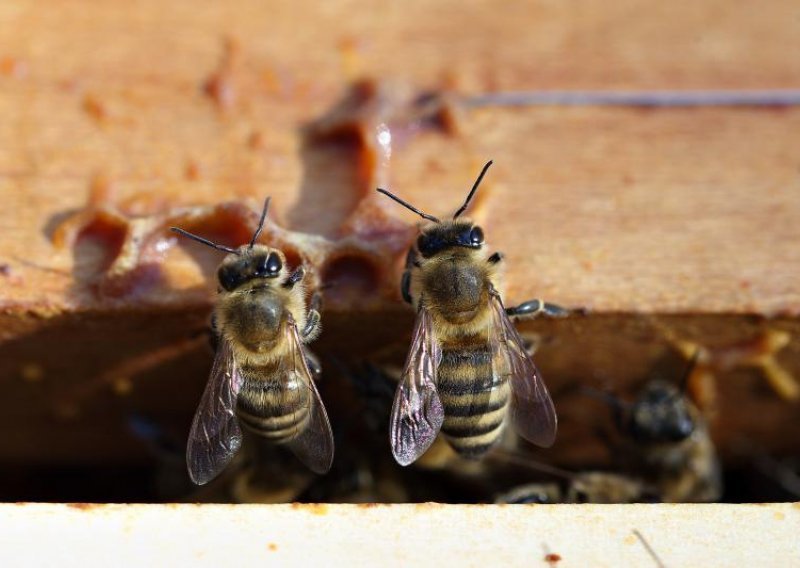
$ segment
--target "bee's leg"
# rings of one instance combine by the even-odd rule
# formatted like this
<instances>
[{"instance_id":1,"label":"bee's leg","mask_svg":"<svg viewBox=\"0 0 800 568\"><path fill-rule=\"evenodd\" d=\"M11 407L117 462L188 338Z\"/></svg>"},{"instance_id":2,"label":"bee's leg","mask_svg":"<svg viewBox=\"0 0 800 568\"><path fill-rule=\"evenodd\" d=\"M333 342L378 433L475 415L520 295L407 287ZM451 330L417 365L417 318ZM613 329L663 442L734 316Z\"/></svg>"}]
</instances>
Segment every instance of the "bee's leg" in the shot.
<instances>
[{"instance_id":1,"label":"bee's leg","mask_svg":"<svg viewBox=\"0 0 800 568\"><path fill-rule=\"evenodd\" d=\"M312 296L309 308L306 317L306 324L301 333L304 341L307 342L313 341L319 334L321 330L321 317L320 313L321 305L321 295L316 291Z\"/></svg>"},{"instance_id":2,"label":"bee's leg","mask_svg":"<svg viewBox=\"0 0 800 568\"><path fill-rule=\"evenodd\" d=\"M528 355L532 358L542 343L542 338L537 334L526 334L522 336L523 342L523 347Z\"/></svg>"},{"instance_id":3,"label":"bee's leg","mask_svg":"<svg viewBox=\"0 0 800 568\"><path fill-rule=\"evenodd\" d=\"M316 383L321 378L322 370L320 362L317 356L311 352L305 349L305 353L306 362L311 373L312 378Z\"/></svg>"},{"instance_id":4,"label":"bee's leg","mask_svg":"<svg viewBox=\"0 0 800 568\"><path fill-rule=\"evenodd\" d=\"M417 265L417 258L415 249L413 247L409 249L406 260L405 269L401 282L401 292L403 300L409 304L412 304L412 300L410 292L411 274L411 268Z\"/></svg>"},{"instance_id":5,"label":"bee's leg","mask_svg":"<svg viewBox=\"0 0 800 568\"><path fill-rule=\"evenodd\" d=\"M552 317L556 318L568 316L571 311L557 305L548 303L538 299L533 299L513 307L505 308L506 314L510 317L520 317L533 318L541 316Z\"/></svg>"},{"instance_id":6,"label":"bee's leg","mask_svg":"<svg viewBox=\"0 0 800 568\"><path fill-rule=\"evenodd\" d=\"M490 257L488 257L487 261L491 264L496 264L502 261L504 257L502 253L498 252L494 252Z\"/></svg>"},{"instance_id":7,"label":"bee's leg","mask_svg":"<svg viewBox=\"0 0 800 568\"><path fill-rule=\"evenodd\" d=\"M213 352L216 353L219 345L220 340L220 336L219 331L217 326L216 315L215 313L212 313L210 321L210 325L208 330L208 334L209 344Z\"/></svg>"},{"instance_id":8,"label":"bee's leg","mask_svg":"<svg viewBox=\"0 0 800 568\"><path fill-rule=\"evenodd\" d=\"M300 266L288 276L288 278L283 282L282 286L286 288L291 288L298 282L302 280L305 275L305 270L303 266Z\"/></svg>"},{"instance_id":9,"label":"bee's leg","mask_svg":"<svg viewBox=\"0 0 800 568\"><path fill-rule=\"evenodd\" d=\"M410 293L410 288L411 274L409 270L405 270L403 273L401 283L401 292L403 300L408 304L412 304L412 299Z\"/></svg>"}]
</instances>

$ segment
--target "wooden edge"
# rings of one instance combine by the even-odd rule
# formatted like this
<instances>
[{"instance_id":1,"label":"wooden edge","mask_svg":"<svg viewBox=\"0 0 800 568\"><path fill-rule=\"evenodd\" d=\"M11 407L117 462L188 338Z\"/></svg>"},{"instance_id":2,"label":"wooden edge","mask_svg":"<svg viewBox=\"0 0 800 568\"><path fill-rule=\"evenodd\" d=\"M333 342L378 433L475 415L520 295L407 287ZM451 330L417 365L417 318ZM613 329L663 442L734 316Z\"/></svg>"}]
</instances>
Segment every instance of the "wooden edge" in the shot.
<instances>
[{"instance_id":1,"label":"wooden edge","mask_svg":"<svg viewBox=\"0 0 800 568\"><path fill-rule=\"evenodd\" d=\"M800 563L800 503L753 505L537 505L475 506L431 504L403 505L143 505L39 504L23 503L0 505L0 557L3 565L62 565L80 557L81 565L152 566L205 565L223 566L243 562L247 565L287 565L298 560L305 565L437 565L460 563L470 566L506 565L545 566L678 566L701 565L728 566L786 566Z\"/></svg>"}]
</instances>

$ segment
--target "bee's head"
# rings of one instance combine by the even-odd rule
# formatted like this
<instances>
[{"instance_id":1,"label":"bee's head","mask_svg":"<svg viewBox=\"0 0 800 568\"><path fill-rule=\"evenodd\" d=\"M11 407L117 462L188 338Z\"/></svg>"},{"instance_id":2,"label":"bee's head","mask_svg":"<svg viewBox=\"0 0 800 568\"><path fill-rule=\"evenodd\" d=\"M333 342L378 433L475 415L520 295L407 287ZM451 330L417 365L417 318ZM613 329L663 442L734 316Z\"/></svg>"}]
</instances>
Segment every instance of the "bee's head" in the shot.
<instances>
[{"instance_id":1,"label":"bee's head","mask_svg":"<svg viewBox=\"0 0 800 568\"><path fill-rule=\"evenodd\" d=\"M386 190L379 188L377 191L389 197L433 224L422 229L416 243L417 248L424 258L428 258L443 250L453 247L459 247L471 249L480 249L483 243L484 237L482 229L468 221L458 221L458 217L466 210L488 169L494 163L490 160L484 166L462 206L455 213L451 221L441 221L437 218L422 211Z\"/></svg>"},{"instance_id":2,"label":"bee's head","mask_svg":"<svg viewBox=\"0 0 800 568\"><path fill-rule=\"evenodd\" d=\"M263 245L256 245L251 248L246 244L224 258L217 272L219 283L222 288L229 292L237 289L243 285L256 279L276 279L284 273L285 257L281 252Z\"/></svg>"},{"instance_id":3,"label":"bee's head","mask_svg":"<svg viewBox=\"0 0 800 568\"><path fill-rule=\"evenodd\" d=\"M230 292L255 279L272 279L283 275L286 260L282 252L263 245L257 245L256 242L262 231L268 210L270 199L266 198L257 228L249 244L243 245L235 249L217 244L176 227L171 227L173 231L216 249L229 253L222 262L217 272L219 283L223 289Z\"/></svg>"},{"instance_id":4,"label":"bee's head","mask_svg":"<svg viewBox=\"0 0 800 568\"><path fill-rule=\"evenodd\" d=\"M501 502L509 504L553 504L559 502L558 489L544 484L533 484L530 486L524 486L517 488L506 494Z\"/></svg>"},{"instance_id":5,"label":"bee's head","mask_svg":"<svg viewBox=\"0 0 800 568\"><path fill-rule=\"evenodd\" d=\"M455 247L471 249L480 249L484 241L484 234L480 227L467 221L453 221L451 222L437 223L423 228L415 243L417 248L423 258L429 258L444 250Z\"/></svg>"},{"instance_id":6,"label":"bee's head","mask_svg":"<svg viewBox=\"0 0 800 568\"><path fill-rule=\"evenodd\" d=\"M635 441L646 444L669 443L679 442L689 437L694 431L696 427L693 408L685 393L688 380L697 361L697 352L690 362L679 385L660 380L650 380L632 403L625 401L612 394L586 387L582 391L609 404L612 410L614 420L619 429L632 437Z\"/></svg>"},{"instance_id":7,"label":"bee's head","mask_svg":"<svg viewBox=\"0 0 800 568\"><path fill-rule=\"evenodd\" d=\"M695 428L688 401L676 387L669 383L657 380L649 382L631 407L628 419L628 426L631 436L637 441L647 443L665 443L682 441L691 435Z\"/></svg>"}]
</instances>

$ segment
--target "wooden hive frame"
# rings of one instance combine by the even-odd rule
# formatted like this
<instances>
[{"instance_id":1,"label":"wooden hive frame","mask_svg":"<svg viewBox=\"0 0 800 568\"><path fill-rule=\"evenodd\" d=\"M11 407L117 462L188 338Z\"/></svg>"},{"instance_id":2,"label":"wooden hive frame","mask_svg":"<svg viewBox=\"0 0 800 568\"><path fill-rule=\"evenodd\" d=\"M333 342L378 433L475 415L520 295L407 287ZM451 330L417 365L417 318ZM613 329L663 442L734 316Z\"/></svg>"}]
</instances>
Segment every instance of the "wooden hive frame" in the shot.
<instances>
[{"instance_id":1,"label":"wooden hive frame","mask_svg":"<svg viewBox=\"0 0 800 568\"><path fill-rule=\"evenodd\" d=\"M372 187L381 183L433 213L452 210L486 158L497 160L475 212L493 245L507 254L506 294L512 303L535 295L587 313L564 321L526 323L524 330L544 338L537 359L555 394L579 383L629 392L655 368L674 373L698 345L707 355L706 373L717 378L715 438L726 461L742 461L741 440L778 456L799 450L796 376L800 376L800 246L797 152L800 118L795 99L800 61L787 55L800 33L793 2L773 2L757 10L716 0L669 8L632 2L494 5L489 1L409 3L377 13L334 1L323 12L305 1L266 7L252 0L213 5L108 2L101 5L10 0L0 8L4 39L0 48L0 228L0 375L6 387L0 411L2 463L42 467L67 464L137 466L150 459L123 420L133 410L145 412L175 432L184 432L210 361L197 340L210 308L215 255L170 241L164 228L178 221L234 242L251 231L256 204L268 193L275 207L269 238L314 267L315 281L343 283L327 295L322 353L346 357L377 351L407 335L412 316L398 301L396 287L403 247L413 233L413 217L371 196ZM562 105L552 97L513 104L486 94L555 91L645 94L620 106ZM586 425L565 419L560 440L547 457L566 467L598 458L597 448L583 443ZM704 91L698 106L651 106L653 92ZM717 104L707 91L750 92L748 105ZM563 396L564 417L586 415L588 402ZM395 135L390 160L375 142L383 124ZM761 524L766 513L745 507L735 513ZM700 514L717 520L725 509L707 508ZM354 511L343 508L335 523L348 523ZM668 519L682 518L684 509L664 509ZM66 512L56 508L32 513L32 518ZM793 509L773 511L795 522ZM619 512L597 513L606 521ZM570 521L567 510L552 515Z\"/></svg>"}]
</instances>

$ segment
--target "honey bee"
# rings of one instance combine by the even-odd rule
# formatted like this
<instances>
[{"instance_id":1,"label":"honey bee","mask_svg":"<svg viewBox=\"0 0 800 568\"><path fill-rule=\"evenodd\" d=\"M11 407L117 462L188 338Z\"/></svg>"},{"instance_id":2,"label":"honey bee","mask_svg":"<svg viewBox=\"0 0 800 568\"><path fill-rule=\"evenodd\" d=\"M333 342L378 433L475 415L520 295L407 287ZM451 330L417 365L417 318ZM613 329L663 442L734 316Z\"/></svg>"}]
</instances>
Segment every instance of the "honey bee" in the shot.
<instances>
[{"instance_id":1,"label":"honey bee","mask_svg":"<svg viewBox=\"0 0 800 568\"><path fill-rule=\"evenodd\" d=\"M495 497L495 503L516 504L529 504L534 503L545 504L568 503L618 504L625 503L654 502L659 500L654 494L648 492L647 486L639 479L625 475L599 471L569 474L565 491L556 483L531 483L515 487Z\"/></svg>"},{"instance_id":2,"label":"honey bee","mask_svg":"<svg viewBox=\"0 0 800 568\"><path fill-rule=\"evenodd\" d=\"M649 491L647 485L641 480L627 475L601 471L590 471L575 474L568 486L564 502L572 503L617 504L624 503L655 502L659 500L653 491Z\"/></svg>"},{"instance_id":3,"label":"honey bee","mask_svg":"<svg viewBox=\"0 0 800 568\"><path fill-rule=\"evenodd\" d=\"M609 396L606 400L611 403L616 424L620 432L627 437L630 450L629 454L637 468L642 470L645 477L652 482L664 502L711 502L720 499L722 491L721 466L705 420L701 412L685 395L685 386L697 360L696 355L690 363L680 386L661 380L655 379L648 382L632 403L622 401Z\"/></svg>"},{"instance_id":4,"label":"honey bee","mask_svg":"<svg viewBox=\"0 0 800 568\"><path fill-rule=\"evenodd\" d=\"M706 424L699 410L673 385L660 381L653 381L647 385L632 406L627 421L621 424L639 450L638 454L646 471L652 476L665 502L710 502L719 500L722 492L722 484L720 464Z\"/></svg>"},{"instance_id":5,"label":"honey bee","mask_svg":"<svg viewBox=\"0 0 800 568\"><path fill-rule=\"evenodd\" d=\"M585 471L575 472L537 461L529 455L502 448L489 456L495 462L526 469L560 479L560 482L534 482L516 486L495 495L494 503L518 504L537 503L541 504L570 503L617 504L624 503L659 502L660 498L656 488L643 479L628 474L603 471Z\"/></svg>"},{"instance_id":6,"label":"honey bee","mask_svg":"<svg viewBox=\"0 0 800 568\"><path fill-rule=\"evenodd\" d=\"M225 499L238 503L276 504L297 501L303 493L309 489L316 480L313 473L284 449L263 439L255 439L252 444L247 445L239 455L246 458L236 466L230 465L225 472L227 483ZM228 472L233 471L233 475L228 478Z\"/></svg>"},{"instance_id":7,"label":"honey bee","mask_svg":"<svg viewBox=\"0 0 800 568\"><path fill-rule=\"evenodd\" d=\"M464 202L450 220L443 221L423 212L384 189L379 191L432 223L422 227L415 244L409 251L401 285L402 297L418 312L410 349L395 397L390 420L390 443L395 460L402 465L412 464L429 448L441 430L449 444L462 456L476 459L481 457L499 441L509 413L518 433L534 444L544 447L552 445L556 436L557 420L554 405L537 369L526 351L523 340L509 319L514 316L565 315L565 309L537 300L528 301L516 307L505 308L496 285L498 277L496 269L503 256L497 252L488 257L484 249L484 234L480 227L459 217L466 209L492 162L485 165Z\"/></svg>"},{"instance_id":8,"label":"honey bee","mask_svg":"<svg viewBox=\"0 0 800 568\"><path fill-rule=\"evenodd\" d=\"M314 473L325 473L330 469L334 448L331 426L314 381L321 371L316 361L303 345L316 338L320 331L319 295L315 294L307 311L304 303L303 266L289 273L283 252L256 243L262 231L269 204L266 199L258 226L250 242L235 249L226 247L174 227L173 231L228 254L218 268L218 299L211 319L216 352L209 380L194 417L189 437L186 456L189 474L193 482L199 485L205 484L221 472L242 446L242 426L270 442L286 446Z\"/></svg>"},{"instance_id":9,"label":"honey bee","mask_svg":"<svg viewBox=\"0 0 800 568\"><path fill-rule=\"evenodd\" d=\"M530 483L514 487L495 496L494 504L556 504L564 502L563 492L558 483Z\"/></svg>"}]
</instances>

